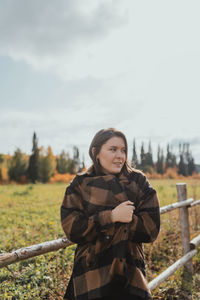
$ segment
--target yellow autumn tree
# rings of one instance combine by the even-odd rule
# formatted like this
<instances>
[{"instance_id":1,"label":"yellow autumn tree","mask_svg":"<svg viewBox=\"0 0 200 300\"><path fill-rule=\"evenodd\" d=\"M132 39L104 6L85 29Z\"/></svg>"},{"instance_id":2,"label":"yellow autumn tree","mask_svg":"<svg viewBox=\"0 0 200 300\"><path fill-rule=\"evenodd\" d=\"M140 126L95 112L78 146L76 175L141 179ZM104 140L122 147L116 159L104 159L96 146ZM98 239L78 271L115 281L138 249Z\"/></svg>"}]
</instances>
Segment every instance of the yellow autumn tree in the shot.
<instances>
[{"instance_id":1,"label":"yellow autumn tree","mask_svg":"<svg viewBox=\"0 0 200 300\"><path fill-rule=\"evenodd\" d=\"M8 171L6 158L5 155L1 154L0 155L0 183L8 183L9 181Z\"/></svg>"},{"instance_id":2,"label":"yellow autumn tree","mask_svg":"<svg viewBox=\"0 0 200 300\"><path fill-rule=\"evenodd\" d=\"M51 148L49 145L46 152L46 154L44 154L44 150L41 156L40 154L39 165L39 174L40 180L44 183L48 182L50 178L54 173L56 168L56 161Z\"/></svg>"}]
</instances>

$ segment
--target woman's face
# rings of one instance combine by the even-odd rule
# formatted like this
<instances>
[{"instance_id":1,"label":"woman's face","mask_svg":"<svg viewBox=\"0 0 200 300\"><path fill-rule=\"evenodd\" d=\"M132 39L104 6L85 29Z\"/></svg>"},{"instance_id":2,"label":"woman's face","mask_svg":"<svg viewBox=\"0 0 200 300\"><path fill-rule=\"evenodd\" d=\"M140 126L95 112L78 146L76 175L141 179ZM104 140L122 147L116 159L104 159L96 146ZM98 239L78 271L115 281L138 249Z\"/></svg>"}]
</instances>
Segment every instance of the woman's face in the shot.
<instances>
[{"instance_id":1,"label":"woman's face","mask_svg":"<svg viewBox=\"0 0 200 300\"><path fill-rule=\"evenodd\" d=\"M120 172L126 160L126 150L124 140L120 137L115 136L111 138L104 144L102 146L99 153L98 152L97 157L99 160L104 173L109 174L116 174Z\"/></svg>"}]
</instances>

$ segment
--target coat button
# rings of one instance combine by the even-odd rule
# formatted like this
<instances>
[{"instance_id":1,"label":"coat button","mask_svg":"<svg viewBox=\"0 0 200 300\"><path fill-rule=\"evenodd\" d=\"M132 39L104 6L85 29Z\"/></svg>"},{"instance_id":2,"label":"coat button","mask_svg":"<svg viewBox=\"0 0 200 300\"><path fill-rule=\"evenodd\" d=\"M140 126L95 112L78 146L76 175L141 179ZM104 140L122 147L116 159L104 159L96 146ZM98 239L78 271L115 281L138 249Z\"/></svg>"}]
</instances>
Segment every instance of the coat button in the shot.
<instances>
[{"instance_id":1,"label":"coat button","mask_svg":"<svg viewBox=\"0 0 200 300\"><path fill-rule=\"evenodd\" d=\"M108 235L106 235L106 239L109 240L110 238L110 236Z\"/></svg>"}]
</instances>

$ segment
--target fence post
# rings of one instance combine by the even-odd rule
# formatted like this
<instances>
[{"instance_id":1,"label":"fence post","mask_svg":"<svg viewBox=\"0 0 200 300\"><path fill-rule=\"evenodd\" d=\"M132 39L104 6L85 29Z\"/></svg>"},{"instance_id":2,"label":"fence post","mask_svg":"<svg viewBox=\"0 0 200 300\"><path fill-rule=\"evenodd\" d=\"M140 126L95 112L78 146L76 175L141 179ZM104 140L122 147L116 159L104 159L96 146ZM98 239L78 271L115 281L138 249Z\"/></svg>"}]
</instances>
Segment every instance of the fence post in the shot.
<instances>
[{"instance_id":1,"label":"fence post","mask_svg":"<svg viewBox=\"0 0 200 300\"><path fill-rule=\"evenodd\" d=\"M182 241L182 247L183 255L184 255L190 251L190 232L189 217L188 208L187 206L179 208L179 211L180 225ZM193 270L192 259L185 264L182 276L182 287L187 290L189 289L187 288L191 289L191 285ZM178 200L180 202L186 200L187 200L187 190L186 183L178 183L176 184Z\"/></svg>"}]
</instances>

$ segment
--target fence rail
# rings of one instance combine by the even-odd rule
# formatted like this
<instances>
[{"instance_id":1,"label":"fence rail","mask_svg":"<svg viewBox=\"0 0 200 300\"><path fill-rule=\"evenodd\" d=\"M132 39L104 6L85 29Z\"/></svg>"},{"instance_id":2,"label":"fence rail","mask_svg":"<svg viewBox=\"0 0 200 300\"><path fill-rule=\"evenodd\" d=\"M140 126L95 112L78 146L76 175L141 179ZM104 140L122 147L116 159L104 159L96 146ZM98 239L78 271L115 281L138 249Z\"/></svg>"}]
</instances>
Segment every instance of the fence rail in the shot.
<instances>
[{"instance_id":1,"label":"fence rail","mask_svg":"<svg viewBox=\"0 0 200 300\"><path fill-rule=\"evenodd\" d=\"M182 202L178 202L165 206L160 208L160 213L163 214L176 209L179 208L187 206L190 206L194 200L192 199L194 198L189 198L191 199L188 199Z\"/></svg>"},{"instance_id":2,"label":"fence rail","mask_svg":"<svg viewBox=\"0 0 200 300\"><path fill-rule=\"evenodd\" d=\"M195 255L196 255L197 251L195 248L194 250L193 250L189 252L177 261L163 272L160 274L153 280L149 283L149 287L151 291L157 287L169 277L177 270L184 265Z\"/></svg>"},{"instance_id":3,"label":"fence rail","mask_svg":"<svg viewBox=\"0 0 200 300\"><path fill-rule=\"evenodd\" d=\"M39 244L33 245L26 247L21 248L10 253L6 253L0 254L0 268L4 267L11 264L37 256L50 252L56 251L62 248L65 248L73 244L73 243L68 240L68 239L64 237L59 239L44 242Z\"/></svg>"},{"instance_id":4,"label":"fence rail","mask_svg":"<svg viewBox=\"0 0 200 300\"><path fill-rule=\"evenodd\" d=\"M200 204L200 199L196 201L192 198L187 199L187 191L185 183L179 183L175 186L177 187L178 202L165 206L160 208L160 213L163 214L176 209L179 209L180 215L180 223L182 238L183 257L182 257L172 265L150 282L149 285L150 290L153 290L169 277L177 270L181 267L185 265L187 271L192 275L193 271L192 262L192 258L197 252L196 248L200 243L200 235L199 235L190 241L190 233L189 218L188 209L195 206ZM27 247L21 248L10 253L6 253L0 254L0 268L5 267L11 264L50 252L65 248L73 244L65 237L62 238L45 242L39 244L33 245Z\"/></svg>"}]
</instances>

